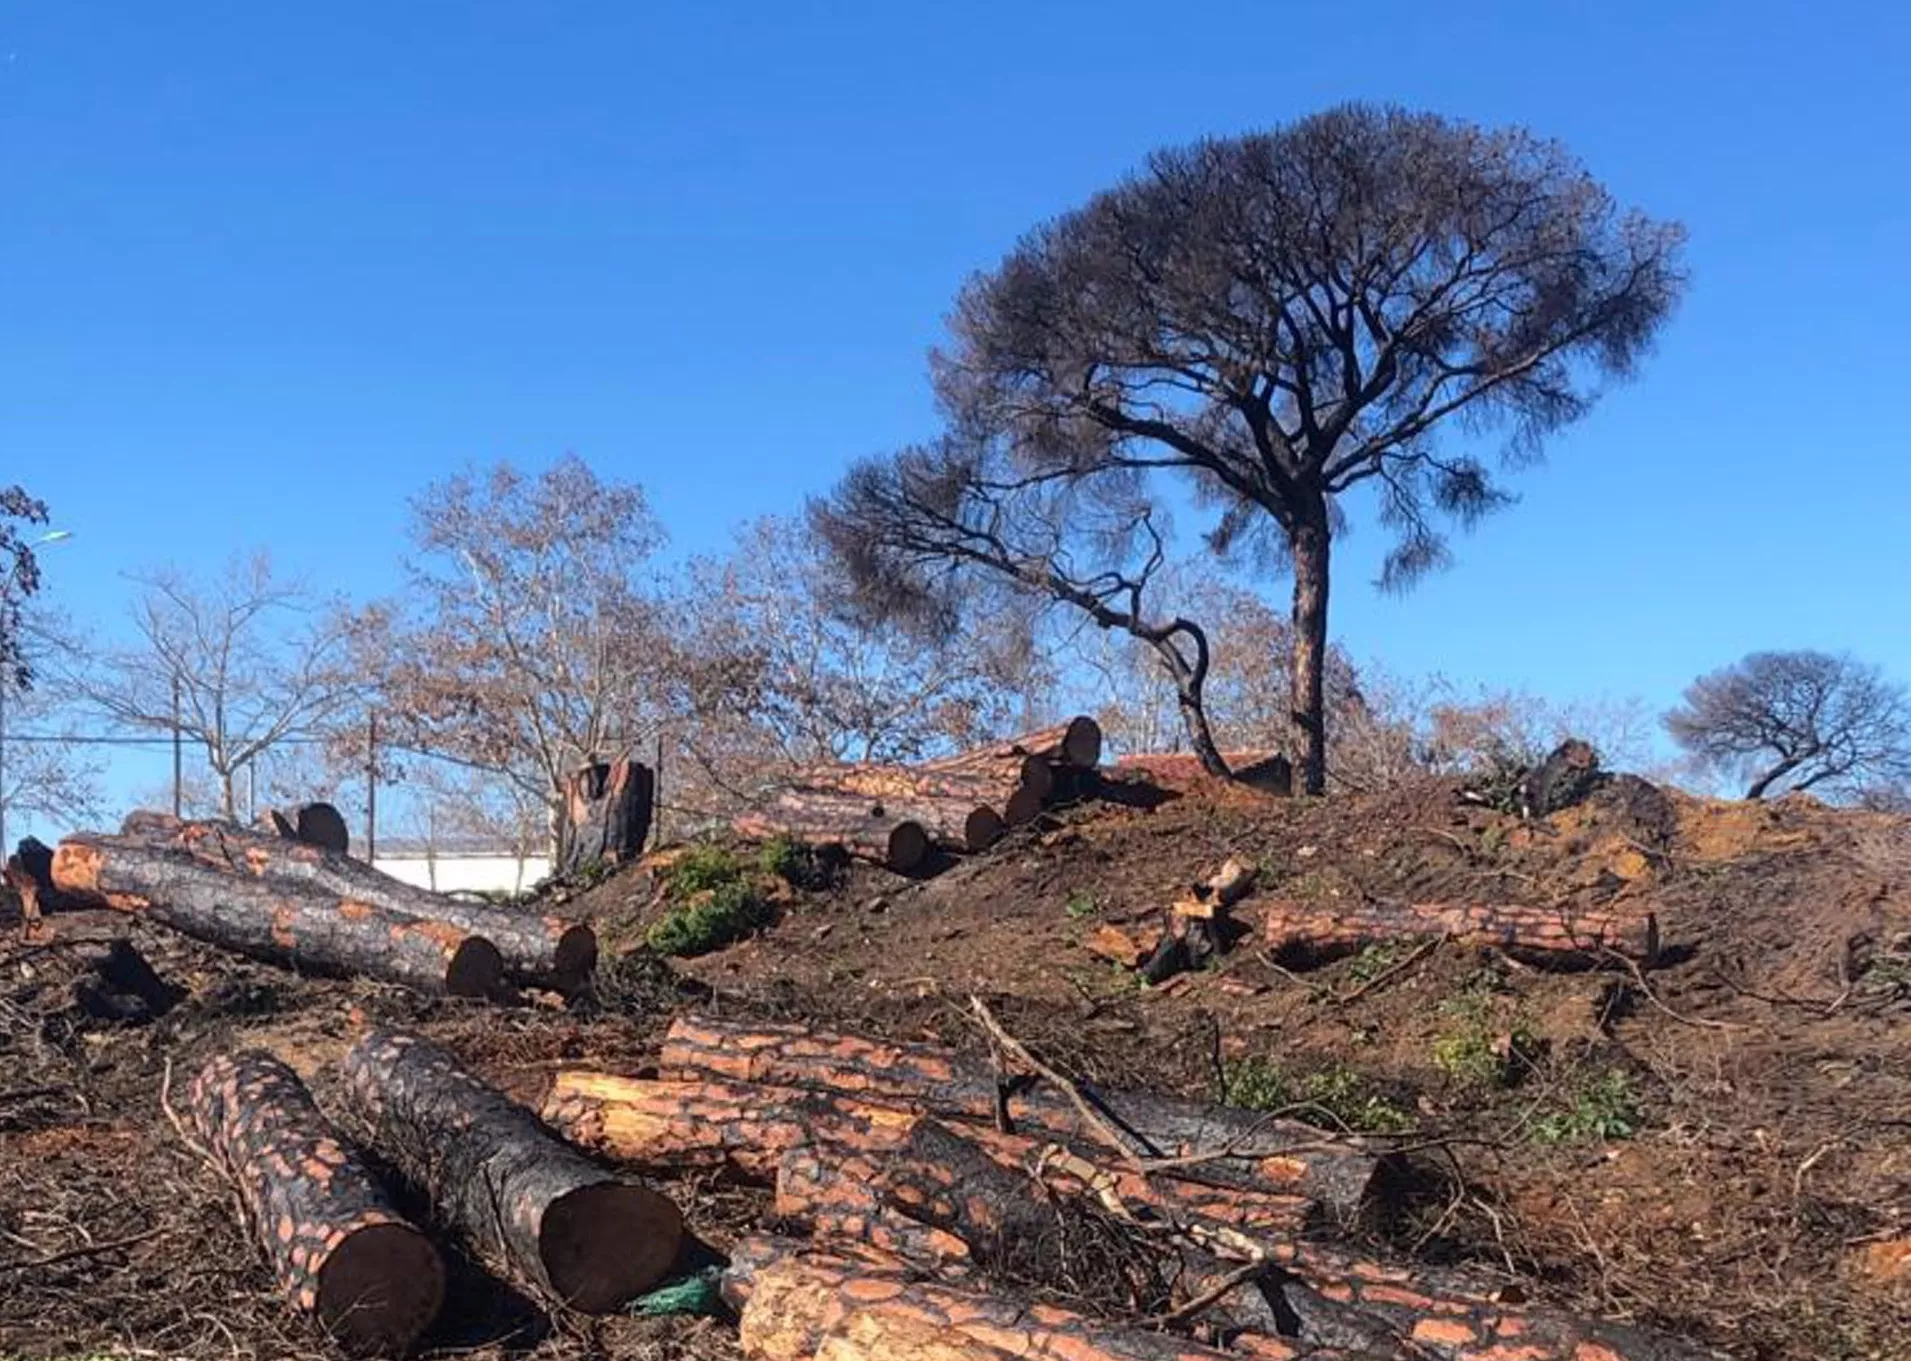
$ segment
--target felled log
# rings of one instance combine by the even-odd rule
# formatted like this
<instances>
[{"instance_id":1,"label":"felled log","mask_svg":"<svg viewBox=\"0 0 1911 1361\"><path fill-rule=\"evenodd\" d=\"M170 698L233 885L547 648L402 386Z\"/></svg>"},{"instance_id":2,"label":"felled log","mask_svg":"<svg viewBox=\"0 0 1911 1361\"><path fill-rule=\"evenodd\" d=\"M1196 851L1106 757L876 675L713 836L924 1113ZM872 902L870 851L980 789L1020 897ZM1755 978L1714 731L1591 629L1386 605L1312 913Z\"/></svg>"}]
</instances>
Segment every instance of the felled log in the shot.
<instances>
[{"instance_id":1,"label":"felled log","mask_svg":"<svg viewBox=\"0 0 1911 1361\"><path fill-rule=\"evenodd\" d=\"M1102 747L1102 731L1094 720L1085 716L1076 716L1065 721L1002 741L923 763L924 769L946 771L992 769L1013 762L1018 769L1026 758L1034 758L1053 767L1090 770L1099 764Z\"/></svg>"},{"instance_id":2,"label":"felled log","mask_svg":"<svg viewBox=\"0 0 1911 1361\"><path fill-rule=\"evenodd\" d=\"M278 1060L257 1050L216 1056L191 1083L185 1100L197 1131L239 1193L255 1236L286 1292L352 1352L403 1353L435 1319L444 1295L443 1263L429 1240L391 1208L374 1176L339 1139L296 1075Z\"/></svg>"},{"instance_id":3,"label":"felled log","mask_svg":"<svg viewBox=\"0 0 1911 1361\"><path fill-rule=\"evenodd\" d=\"M330 850L342 855L349 851L349 831L343 817L335 806L326 802L309 802L280 809L268 809L261 813L257 821L260 828L282 838Z\"/></svg>"},{"instance_id":4,"label":"felled log","mask_svg":"<svg viewBox=\"0 0 1911 1361\"><path fill-rule=\"evenodd\" d=\"M1251 890L1257 876L1256 867L1230 856L1216 873L1194 884L1190 891L1177 897L1169 907L1166 925L1153 951L1141 967L1141 975L1149 984L1158 984L1180 972L1201 967L1213 956L1225 952L1245 930L1230 920L1230 909Z\"/></svg>"},{"instance_id":5,"label":"felled log","mask_svg":"<svg viewBox=\"0 0 1911 1361\"><path fill-rule=\"evenodd\" d=\"M812 767L796 773L794 788L853 795L882 804L891 814L921 820L940 846L970 853L988 848L1007 826L1025 825L1039 815L1055 782L1048 764L1030 757L1036 780L978 772L924 770L920 767L859 764Z\"/></svg>"},{"instance_id":6,"label":"felled log","mask_svg":"<svg viewBox=\"0 0 1911 1361\"><path fill-rule=\"evenodd\" d=\"M546 1133L532 1115L465 1071L446 1051L409 1035L373 1029L354 1046L344 1062L348 1098L376 1130L375 1143L420 1183L480 1249L495 1250L518 1276L584 1313L613 1310L662 1279L677 1257L683 1229L681 1213L670 1200L643 1186L616 1178Z\"/></svg>"},{"instance_id":7,"label":"felled log","mask_svg":"<svg viewBox=\"0 0 1911 1361\"><path fill-rule=\"evenodd\" d=\"M728 1170L765 1184L780 1175L790 1152L811 1151L837 1164L856 1157L879 1161L906 1150L923 1116L919 1107L829 1092L709 1080L636 1079L586 1070L562 1070L556 1075L542 1110L544 1120L580 1146L641 1167L675 1170ZM1041 1165L1044 1177L1068 1192L1112 1194L1136 1211L1163 1220L1201 1219L1275 1237L1295 1235L1312 1225L1314 1205L1302 1193L1203 1183L1204 1165L1175 1176L1145 1175L1086 1143L1036 1132L1031 1136L1004 1133L985 1123L963 1126L962 1138L1002 1168L1027 1170Z\"/></svg>"},{"instance_id":8,"label":"felled log","mask_svg":"<svg viewBox=\"0 0 1911 1361\"><path fill-rule=\"evenodd\" d=\"M286 877L258 878L211 865L188 851L131 838L84 834L66 838L53 855L51 878L59 892L86 903L138 914L195 939L279 964L388 981L428 993L475 997L498 996L504 989L504 961L492 941L443 922L410 917L312 883Z\"/></svg>"},{"instance_id":9,"label":"felled log","mask_svg":"<svg viewBox=\"0 0 1911 1361\"><path fill-rule=\"evenodd\" d=\"M181 821L162 814L135 812L122 824L122 834L158 846L183 849L211 868L270 881L295 881L411 918L439 922L489 940L501 953L507 975L514 980L570 994L589 983L599 954L595 932L590 926L560 917L454 899L406 883L348 856L217 821Z\"/></svg>"},{"instance_id":10,"label":"felled log","mask_svg":"<svg viewBox=\"0 0 1911 1361\"><path fill-rule=\"evenodd\" d=\"M774 1215L780 1222L808 1224L816 1237L865 1244L883 1254L930 1269L943 1279L959 1279L973 1274L969 1245L956 1235L919 1222L883 1203L877 1189L882 1167L876 1160L828 1146L794 1148L780 1158L775 1183Z\"/></svg>"},{"instance_id":11,"label":"felled log","mask_svg":"<svg viewBox=\"0 0 1911 1361\"><path fill-rule=\"evenodd\" d=\"M660 1052L659 1075L679 1079L715 1078L837 1092L872 1101L900 1102L917 1111L993 1122L999 1097L1016 1129L1032 1135L1052 1134L1103 1147L1106 1139L1065 1094L1017 1076L1003 1097L994 1071L984 1061L938 1046L885 1042L792 1026L756 1025L686 1016L673 1023ZM1300 1122L1268 1118L1260 1113L1141 1093L1090 1091L1104 1116L1146 1156L1176 1157L1230 1151L1202 1162L1202 1179L1247 1189L1297 1194L1319 1203L1336 1218L1354 1217L1386 1193L1390 1164L1359 1139L1333 1136Z\"/></svg>"},{"instance_id":12,"label":"felled log","mask_svg":"<svg viewBox=\"0 0 1911 1361\"><path fill-rule=\"evenodd\" d=\"M726 1299L740 1311L739 1344L751 1361L892 1361L905 1357L931 1361L1189 1361L1218 1361L1241 1353L1216 1350L1172 1333L1094 1318L997 1288L987 1293L916 1279L905 1262L846 1250L818 1249L793 1240L757 1236L735 1246L723 1280ZM1376 1361L1403 1353L1304 1348L1272 1336L1258 1339L1252 1355L1272 1361Z\"/></svg>"},{"instance_id":13,"label":"felled log","mask_svg":"<svg viewBox=\"0 0 1911 1361\"><path fill-rule=\"evenodd\" d=\"M1492 946L1547 962L1595 961L1612 953L1651 966L1660 951L1657 917L1649 913L1593 908L1545 907L1509 904L1338 902L1326 905L1277 900L1268 904L1262 923L1263 940L1279 960L1293 967L1314 964L1355 952L1369 944L1418 937L1445 937L1460 944Z\"/></svg>"},{"instance_id":14,"label":"felled log","mask_svg":"<svg viewBox=\"0 0 1911 1361\"><path fill-rule=\"evenodd\" d=\"M20 841L15 852L7 858L0 874L20 899L23 931L31 935L47 911L56 910L63 905L51 878L53 850L35 838L29 837Z\"/></svg>"},{"instance_id":15,"label":"felled log","mask_svg":"<svg viewBox=\"0 0 1911 1361\"><path fill-rule=\"evenodd\" d=\"M732 819L733 831L746 839L769 840L782 835L811 845L838 846L847 854L904 874L919 870L929 858L933 845L927 830L917 821L885 812L882 802L863 796L812 791L783 790L770 798L763 806Z\"/></svg>"},{"instance_id":16,"label":"felled log","mask_svg":"<svg viewBox=\"0 0 1911 1361\"><path fill-rule=\"evenodd\" d=\"M582 766L567 778L564 803L565 824L557 871L570 876L596 864L625 864L641 856L654 813L655 775L650 768L628 758Z\"/></svg>"}]
</instances>

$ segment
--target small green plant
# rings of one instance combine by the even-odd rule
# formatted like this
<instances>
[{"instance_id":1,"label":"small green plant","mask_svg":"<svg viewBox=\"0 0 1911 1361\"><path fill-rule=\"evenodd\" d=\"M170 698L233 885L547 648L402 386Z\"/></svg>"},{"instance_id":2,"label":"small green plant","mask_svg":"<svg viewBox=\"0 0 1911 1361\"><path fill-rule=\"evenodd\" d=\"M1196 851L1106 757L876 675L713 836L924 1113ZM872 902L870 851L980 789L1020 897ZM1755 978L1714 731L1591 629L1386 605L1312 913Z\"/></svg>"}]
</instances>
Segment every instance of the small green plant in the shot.
<instances>
[{"instance_id":1,"label":"small green plant","mask_svg":"<svg viewBox=\"0 0 1911 1361\"><path fill-rule=\"evenodd\" d=\"M1402 942L1392 941L1369 944L1360 950L1349 965L1348 972L1353 979L1362 983L1369 982L1385 973L1401 960L1406 952L1406 947Z\"/></svg>"},{"instance_id":2,"label":"small green plant","mask_svg":"<svg viewBox=\"0 0 1911 1361\"><path fill-rule=\"evenodd\" d=\"M1273 1061L1254 1056L1228 1061L1223 1067L1223 1098L1226 1104L1247 1109L1267 1111L1311 1105L1327 1115L1332 1122L1360 1132L1387 1133L1408 1129L1414 1124L1408 1113L1388 1097L1373 1090L1367 1079L1350 1066L1339 1062L1295 1076Z\"/></svg>"},{"instance_id":3,"label":"small green plant","mask_svg":"<svg viewBox=\"0 0 1911 1361\"><path fill-rule=\"evenodd\" d=\"M1496 1024L1491 994L1485 987L1477 983L1443 1002L1439 1008L1445 1020L1432 1048L1435 1064L1451 1078L1465 1086L1482 1087L1512 1085L1529 1069L1539 1048L1537 1036L1516 1016L1504 1030Z\"/></svg>"},{"instance_id":4,"label":"small green plant","mask_svg":"<svg viewBox=\"0 0 1911 1361\"><path fill-rule=\"evenodd\" d=\"M712 844L700 844L690 848L665 870L666 892L671 898L680 900L734 881L741 877L744 867L736 854L728 848Z\"/></svg>"},{"instance_id":5,"label":"small green plant","mask_svg":"<svg viewBox=\"0 0 1911 1361\"><path fill-rule=\"evenodd\" d=\"M1098 910L1098 904L1093 895L1079 890L1068 898L1064 907L1065 915L1072 920L1081 920L1094 916Z\"/></svg>"},{"instance_id":6,"label":"small green plant","mask_svg":"<svg viewBox=\"0 0 1911 1361\"><path fill-rule=\"evenodd\" d=\"M1636 1133L1642 1119L1639 1096L1629 1075L1622 1069L1608 1067L1589 1075L1582 1075L1569 1105L1544 1117L1533 1128L1532 1139L1542 1145L1630 1139Z\"/></svg>"},{"instance_id":7,"label":"small green plant","mask_svg":"<svg viewBox=\"0 0 1911 1361\"><path fill-rule=\"evenodd\" d=\"M828 888L834 878L830 865L815 847L786 835L780 835L764 843L759 852L759 864L764 872L780 878L795 888L817 890Z\"/></svg>"}]
</instances>

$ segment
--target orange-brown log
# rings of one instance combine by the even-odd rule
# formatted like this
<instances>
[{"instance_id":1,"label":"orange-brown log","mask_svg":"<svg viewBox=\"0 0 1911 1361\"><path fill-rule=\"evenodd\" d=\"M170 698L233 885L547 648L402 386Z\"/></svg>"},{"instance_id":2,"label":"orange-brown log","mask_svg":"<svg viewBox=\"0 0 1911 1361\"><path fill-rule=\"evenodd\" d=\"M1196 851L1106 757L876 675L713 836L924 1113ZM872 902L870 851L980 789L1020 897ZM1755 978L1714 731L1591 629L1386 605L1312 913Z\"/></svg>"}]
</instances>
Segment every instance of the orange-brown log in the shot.
<instances>
[{"instance_id":1,"label":"orange-brown log","mask_svg":"<svg viewBox=\"0 0 1911 1361\"><path fill-rule=\"evenodd\" d=\"M1138 777L1161 789L1184 792L1211 778L1195 754L1179 753L1139 753L1119 757L1111 766L1116 777ZM1221 753L1234 782L1271 794L1288 795L1292 790L1292 765L1276 750L1245 750Z\"/></svg>"},{"instance_id":2,"label":"orange-brown log","mask_svg":"<svg viewBox=\"0 0 1911 1361\"><path fill-rule=\"evenodd\" d=\"M850 855L906 875L923 867L934 847L928 831L916 821L884 812L880 801L861 796L810 791L784 790L772 796L762 807L732 819L733 831L749 840L767 840L783 836L812 845L837 846Z\"/></svg>"},{"instance_id":3,"label":"orange-brown log","mask_svg":"<svg viewBox=\"0 0 1911 1361\"><path fill-rule=\"evenodd\" d=\"M907 1103L913 1110L992 1122L998 1105L998 1076L985 1060L937 1046L881 1041L787 1025L749 1024L690 1016L674 1022L660 1051L660 1075L672 1078L714 1078L832 1091L869 1100ZM1386 1192L1390 1164L1365 1142L1260 1113L1134 1092L1092 1092L1109 1122L1127 1131L1134 1146L1148 1156L1172 1157L1227 1152L1202 1163L1202 1179L1239 1188L1298 1194L1320 1204L1336 1218L1356 1218ZM1058 1134L1081 1143L1106 1147L1106 1139L1066 1094L1017 1075L1005 1103L1012 1123L1029 1135Z\"/></svg>"},{"instance_id":4,"label":"orange-brown log","mask_svg":"<svg viewBox=\"0 0 1911 1361\"><path fill-rule=\"evenodd\" d=\"M415 1036L373 1029L351 1049L344 1064L346 1096L374 1131L375 1144L412 1176L483 1251L497 1250L516 1274L581 1312L603 1312L619 1307L660 1280L676 1260L683 1232L682 1215L671 1201L647 1187L613 1176L546 1132L532 1115L464 1070L449 1053Z\"/></svg>"},{"instance_id":5,"label":"orange-brown log","mask_svg":"<svg viewBox=\"0 0 1911 1361\"><path fill-rule=\"evenodd\" d=\"M402 881L338 852L218 821L182 821L163 814L141 811L127 816L121 833L157 846L182 849L213 869L270 881L293 880L418 920L441 922L492 941L503 957L506 971L513 980L570 994L588 985L599 954L595 932L589 925L560 917L450 898Z\"/></svg>"},{"instance_id":6,"label":"orange-brown log","mask_svg":"<svg viewBox=\"0 0 1911 1361\"><path fill-rule=\"evenodd\" d=\"M1580 962L1616 955L1651 965L1660 951L1657 919L1650 913L1627 909L1542 907L1513 904L1335 902L1331 905L1286 900L1269 902L1262 919L1263 940L1277 958L1290 965L1307 965L1353 953L1369 944L1418 937L1445 937L1460 944L1493 946L1543 962Z\"/></svg>"},{"instance_id":7,"label":"orange-brown log","mask_svg":"<svg viewBox=\"0 0 1911 1361\"><path fill-rule=\"evenodd\" d=\"M277 1059L257 1050L216 1056L187 1088L186 1107L199 1135L237 1189L251 1227L284 1290L301 1309L314 1315L349 1352L396 1353L407 1351L437 1315L444 1293L444 1265L430 1241L392 1208L372 1172L337 1136L298 1077Z\"/></svg>"},{"instance_id":8,"label":"orange-brown log","mask_svg":"<svg viewBox=\"0 0 1911 1361\"><path fill-rule=\"evenodd\" d=\"M998 771L982 768L949 769L923 766L850 763L810 767L798 772L794 782L801 787L828 789L878 797L970 800L1000 806L1017 788L1029 787L1038 800L1046 800L1055 782L1051 767L1042 758L1020 758L1013 769Z\"/></svg>"},{"instance_id":9,"label":"orange-brown log","mask_svg":"<svg viewBox=\"0 0 1911 1361\"><path fill-rule=\"evenodd\" d=\"M763 1183L777 1176L786 1154L809 1149L836 1163L855 1157L880 1159L906 1147L923 1116L907 1105L860 1099L838 1093L708 1080L637 1079L586 1070L559 1071L542 1109L544 1120L580 1146L638 1166L661 1169L729 1170ZM1111 1192L1125 1204L1161 1219L1200 1219L1258 1235L1288 1238L1313 1222L1313 1204L1300 1194L1204 1184L1200 1167L1175 1176L1144 1175L1079 1142L1003 1133L979 1122L962 1128L962 1136L1001 1167L1025 1171L1041 1167L1044 1178L1067 1192Z\"/></svg>"},{"instance_id":10,"label":"orange-brown log","mask_svg":"<svg viewBox=\"0 0 1911 1361\"><path fill-rule=\"evenodd\" d=\"M262 878L211 865L189 851L132 838L86 834L66 838L53 855L50 876L55 888L70 899L137 914L203 942L281 964L396 983L424 992L476 997L496 997L504 991L504 963L492 941L444 922L413 917L291 877Z\"/></svg>"},{"instance_id":11,"label":"orange-brown log","mask_svg":"<svg viewBox=\"0 0 1911 1361\"><path fill-rule=\"evenodd\" d=\"M936 1361L1214 1361L1243 1354L1215 1349L1138 1321L1127 1324L1091 1317L998 1288L987 1293L918 1279L907 1262L871 1253L821 1249L793 1240L758 1237L737 1244L724 1279L725 1297L740 1310L739 1343L751 1361L898 1361L905 1357ZM1399 1350L1353 1352L1336 1348L1305 1348L1276 1337L1264 1337L1249 1354L1272 1361L1375 1361L1407 1355Z\"/></svg>"},{"instance_id":12,"label":"orange-brown log","mask_svg":"<svg viewBox=\"0 0 1911 1361\"><path fill-rule=\"evenodd\" d=\"M1083 770L1093 769L1099 764L1102 747L1102 733L1098 723L1086 716L1077 716L1048 727L925 763L924 768L934 770L986 769L993 765L1021 758L1034 757L1053 766Z\"/></svg>"}]
</instances>

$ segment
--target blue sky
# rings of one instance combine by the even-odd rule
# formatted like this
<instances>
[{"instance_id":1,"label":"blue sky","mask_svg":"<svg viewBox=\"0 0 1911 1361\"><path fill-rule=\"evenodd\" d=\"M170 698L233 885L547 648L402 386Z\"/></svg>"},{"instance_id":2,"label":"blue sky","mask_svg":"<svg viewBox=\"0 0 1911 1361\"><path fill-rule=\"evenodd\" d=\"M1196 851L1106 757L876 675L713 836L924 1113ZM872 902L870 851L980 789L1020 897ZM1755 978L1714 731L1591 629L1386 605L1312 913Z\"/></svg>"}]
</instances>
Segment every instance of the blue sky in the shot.
<instances>
[{"instance_id":1,"label":"blue sky","mask_svg":"<svg viewBox=\"0 0 1911 1361\"><path fill-rule=\"evenodd\" d=\"M1911 14L1887 4L1144 4L448 3L281 5L0 0L0 481L24 481L77 536L46 555L53 599L86 620L122 614L128 571L163 561L208 567L259 544L321 585L364 596L392 585L407 495L468 463L580 453L607 474L643 482L681 550L718 548L733 525L825 489L848 460L932 430L923 358L963 277L996 261L1021 231L1111 182L1154 146L1276 123L1347 98L1390 100L1561 137L1625 200L1689 224L1693 292L1640 381L1614 394L1518 482L1524 501L1460 542L1456 566L1400 599L1370 589L1382 536L1362 525L1340 555L1333 624L1355 656L1563 697L1637 694L1662 705L1692 676L1758 646L1850 648L1911 680L1911 612L1903 586L1911 485L1900 418L1911 304Z\"/></svg>"}]
</instances>

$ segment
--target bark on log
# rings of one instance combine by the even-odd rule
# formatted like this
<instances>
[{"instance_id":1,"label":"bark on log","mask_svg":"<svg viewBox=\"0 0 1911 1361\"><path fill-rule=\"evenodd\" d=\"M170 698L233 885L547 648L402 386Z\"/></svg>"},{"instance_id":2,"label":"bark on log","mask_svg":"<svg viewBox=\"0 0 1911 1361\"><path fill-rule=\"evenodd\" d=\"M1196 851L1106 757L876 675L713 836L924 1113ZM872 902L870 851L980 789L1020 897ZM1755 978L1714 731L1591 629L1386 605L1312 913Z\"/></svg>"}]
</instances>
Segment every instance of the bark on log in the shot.
<instances>
[{"instance_id":1,"label":"bark on log","mask_svg":"<svg viewBox=\"0 0 1911 1361\"><path fill-rule=\"evenodd\" d=\"M654 813L655 781L652 769L630 759L590 764L571 773L566 782L564 839L557 871L569 876L597 864L624 864L641 856Z\"/></svg>"},{"instance_id":2,"label":"bark on log","mask_svg":"<svg viewBox=\"0 0 1911 1361\"><path fill-rule=\"evenodd\" d=\"M1018 789L1029 788L1037 802L1047 800L1056 779L1048 761L1038 757L1017 757L1013 768L998 772L987 769L958 769L861 763L809 767L797 773L796 783L803 787L832 790L882 798L917 798L967 800L999 807Z\"/></svg>"},{"instance_id":3,"label":"bark on log","mask_svg":"<svg viewBox=\"0 0 1911 1361\"><path fill-rule=\"evenodd\" d=\"M810 1150L835 1162L856 1158L880 1160L905 1149L923 1117L920 1107L860 1099L838 1093L715 1081L645 1080L583 1070L558 1072L542 1109L545 1120L579 1145L639 1166L662 1169L731 1170L764 1183L780 1175L787 1154ZM1043 1168L1045 1178L1067 1191L1107 1190L1136 1211L1164 1219L1202 1219L1250 1233L1286 1238L1314 1224L1314 1204L1303 1195L1202 1183L1203 1167L1175 1176L1146 1176L1077 1141L1007 1134L981 1123L963 1127L962 1136L1000 1166L1011 1169Z\"/></svg>"},{"instance_id":4,"label":"bark on log","mask_svg":"<svg viewBox=\"0 0 1911 1361\"><path fill-rule=\"evenodd\" d=\"M1557 907L1545 908L1514 904L1416 903L1336 903L1330 907L1291 901L1269 903L1261 924L1265 942L1284 964L1306 966L1355 952L1369 944L1415 937L1446 937L1461 944L1493 946L1543 962L1593 962L1614 953L1650 966L1660 951L1657 917L1635 911Z\"/></svg>"},{"instance_id":5,"label":"bark on log","mask_svg":"<svg viewBox=\"0 0 1911 1361\"><path fill-rule=\"evenodd\" d=\"M1183 792L1210 778L1202 766L1199 757L1191 753L1140 753L1121 757L1112 764L1116 777L1137 776L1161 789ZM1271 794L1286 796L1292 794L1292 768L1287 759L1277 751L1252 750L1222 753L1233 782Z\"/></svg>"},{"instance_id":6,"label":"bark on log","mask_svg":"<svg viewBox=\"0 0 1911 1361\"><path fill-rule=\"evenodd\" d=\"M345 820L334 805L324 802L311 802L280 809L268 809L259 815L258 824L260 829L282 838L326 849L344 856L349 850L350 835Z\"/></svg>"},{"instance_id":7,"label":"bark on log","mask_svg":"<svg viewBox=\"0 0 1911 1361\"><path fill-rule=\"evenodd\" d=\"M1242 1353L1220 1351L1169 1333L1105 1321L999 1290L985 1294L914 1278L905 1262L815 1249L793 1240L765 1238L746 1239L733 1250L723 1283L727 1300L740 1309L739 1341L746 1356L758 1361L890 1361L903 1357L953 1361L998 1361L1007 1357L1033 1361L1218 1361ZM1273 1361L1376 1361L1401 1355L1395 1351L1354 1353L1330 1348L1304 1348L1269 1336L1250 1354Z\"/></svg>"},{"instance_id":8,"label":"bark on log","mask_svg":"<svg viewBox=\"0 0 1911 1361\"><path fill-rule=\"evenodd\" d=\"M180 821L163 814L135 812L122 824L122 833L158 846L182 848L209 867L272 881L291 880L411 918L440 922L491 941L501 953L507 975L516 981L571 994L588 986L596 965L599 947L592 927L559 917L452 899L406 883L347 856L218 821Z\"/></svg>"},{"instance_id":9,"label":"bark on log","mask_svg":"<svg viewBox=\"0 0 1911 1361\"><path fill-rule=\"evenodd\" d=\"M53 856L51 879L62 895L140 915L198 940L276 963L393 982L428 993L493 998L504 991L504 964L492 941L444 922L413 918L316 884L285 877L257 878L214 867L188 851L124 837L81 835L65 839Z\"/></svg>"},{"instance_id":10,"label":"bark on log","mask_svg":"<svg viewBox=\"0 0 1911 1361\"><path fill-rule=\"evenodd\" d=\"M447 1052L412 1036L374 1029L353 1046L345 1061L348 1097L377 1130L376 1143L426 1188L477 1246L498 1251L516 1274L582 1312L604 1312L617 1308L661 1279L676 1259L682 1235L682 1216L672 1201L645 1187L618 1179L550 1136L531 1114L463 1070Z\"/></svg>"},{"instance_id":11,"label":"bark on log","mask_svg":"<svg viewBox=\"0 0 1911 1361\"><path fill-rule=\"evenodd\" d=\"M840 847L848 854L906 875L923 867L933 847L929 832L919 822L885 812L880 801L854 795L786 790L776 795L763 807L732 819L733 830L745 839L766 840L783 835L808 844Z\"/></svg>"},{"instance_id":12,"label":"bark on log","mask_svg":"<svg viewBox=\"0 0 1911 1361\"><path fill-rule=\"evenodd\" d=\"M904 1102L919 1110L978 1121L994 1121L999 1089L995 1073L981 1060L936 1046L884 1042L790 1026L752 1025L686 1016L673 1023L661 1050L659 1072L666 1078L715 1078L838 1092L869 1100ZM1148 1156L1175 1157L1231 1151L1202 1163L1202 1179L1243 1188L1299 1194L1324 1206L1335 1218L1355 1218L1386 1193L1390 1165L1364 1142L1259 1113L1139 1093L1090 1093L1112 1123L1125 1129ZM1027 1083L1007 1096L1008 1117L1026 1133L1048 1132L1098 1146L1106 1143L1064 1093Z\"/></svg>"},{"instance_id":13,"label":"bark on log","mask_svg":"<svg viewBox=\"0 0 1911 1361\"><path fill-rule=\"evenodd\" d=\"M301 1309L312 1314L351 1352L406 1352L438 1314L444 1291L444 1266L431 1242L390 1207L376 1179L336 1135L296 1075L276 1059L256 1050L215 1057L189 1086L186 1099L196 1130L238 1189L254 1233L282 1286Z\"/></svg>"},{"instance_id":14,"label":"bark on log","mask_svg":"<svg viewBox=\"0 0 1911 1361\"><path fill-rule=\"evenodd\" d=\"M1085 770L1094 768L1099 764L1102 747L1102 733L1098 723L1086 716L1076 716L1060 723L1009 739L924 763L923 768L931 770L958 770L984 768L1015 758L1035 757L1055 766Z\"/></svg>"}]
</instances>

